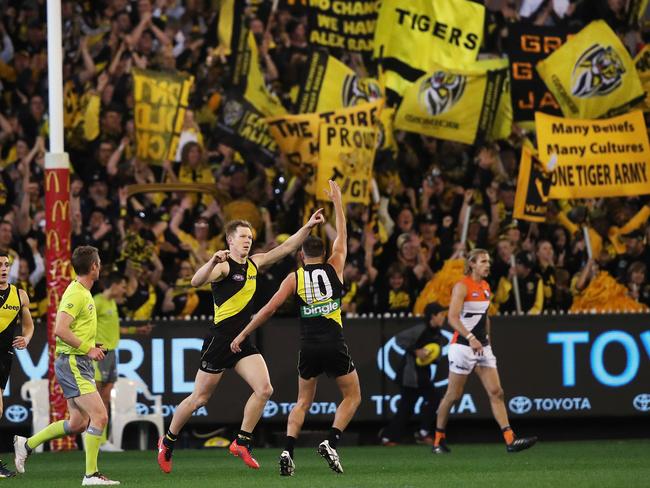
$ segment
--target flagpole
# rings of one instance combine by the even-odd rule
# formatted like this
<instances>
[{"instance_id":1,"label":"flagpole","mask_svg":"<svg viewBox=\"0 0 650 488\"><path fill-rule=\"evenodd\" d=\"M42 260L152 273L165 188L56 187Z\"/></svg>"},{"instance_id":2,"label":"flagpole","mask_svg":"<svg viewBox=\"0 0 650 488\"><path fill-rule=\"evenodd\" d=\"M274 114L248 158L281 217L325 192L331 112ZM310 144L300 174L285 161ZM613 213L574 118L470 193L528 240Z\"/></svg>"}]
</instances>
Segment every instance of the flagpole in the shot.
<instances>
[{"instance_id":1,"label":"flagpole","mask_svg":"<svg viewBox=\"0 0 650 488\"><path fill-rule=\"evenodd\" d=\"M48 296L47 326L49 359L48 374L49 384L50 418L52 422L65 419L67 415L67 403L54 375L54 361L55 343L54 328L57 310L60 299L70 281L71 231L70 218L69 163L68 156L64 151L63 96L63 81L62 68L63 62L61 0L47 0L47 27L49 127L49 151L45 156L46 264L46 276ZM68 450L76 448L76 441L71 436L50 442L52 450Z\"/></svg>"}]
</instances>

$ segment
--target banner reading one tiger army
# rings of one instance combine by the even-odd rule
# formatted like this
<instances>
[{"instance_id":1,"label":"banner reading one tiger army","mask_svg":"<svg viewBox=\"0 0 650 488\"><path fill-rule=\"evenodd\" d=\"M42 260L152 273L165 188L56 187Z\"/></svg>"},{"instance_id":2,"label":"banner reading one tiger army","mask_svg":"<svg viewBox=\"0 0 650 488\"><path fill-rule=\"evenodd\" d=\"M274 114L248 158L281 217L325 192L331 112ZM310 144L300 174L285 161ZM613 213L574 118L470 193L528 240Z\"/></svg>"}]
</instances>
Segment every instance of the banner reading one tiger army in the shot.
<instances>
[{"instance_id":1,"label":"banner reading one tiger army","mask_svg":"<svg viewBox=\"0 0 650 488\"><path fill-rule=\"evenodd\" d=\"M564 44L570 35L577 30L559 26L538 26L526 23L510 23L508 27L508 35L505 40L505 49L510 59L514 117L514 121L534 124L534 115L536 111L557 115L561 115L560 106L546 86L535 69L535 65Z\"/></svg>"},{"instance_id":2,"label":"banner reading one tiger army","mask_svg":"<svg viewBox=\"0 0 650 488\"><path fill-rule=\"evenodd\" d=\"M582 30L544 60L537 64L537 70L551 92L559 103L565 117L589 119L612 116L626 111L644 98L644 93L632 60L625 47L618 37L604 21L594 21Z\"/></svg>"},{"instance_id":3,"label":"banner reading one tiger army","mask_svg":"<svg viewBox=\"0 0 650 488\"><path fill-rule=\"evenodd\" d=\"M386 73L385 78L386 86L400 95L405 91L408 82L413 82L425 73L433 71L433 63L437 62L451 66L465 65L476 60L483 37L485 8L482 3L469 0L440 1L422 0L382 0L375 33L374 57L379 59Z\"/></svg>"},{"instance_id":4,"label":"banner reading one tiger army","mask_svg":"<svg viewBox=\"0 0 650 488\"><path fill-rule=\"evenodd\" d=\"M373 50L373 40L377 18L378 1L374 0L309 0L308 13L308 22L309 40L311 44L348 51L368 52Z\"/></svg>"},{"instance_id":5,"label":"banner reading one tiger army","mask_svg":"<svg viewBox=\"0 0 650 488\"><path fill-rule=\"evenodd\" d=\"M242 154L247 159L252 159L269 167L274 164L277 145L269 132L269 128L263 115L247 100L236 90L225 94L219 108L217 122L215 129L216 134L226 143Z\"/></svg>"},{"instance_id":6,"label":"banner reading one tiger army","mask_svg":"<svg viewBox=\"0 0 650 488\"><path fill-rule=\"evenodd\" d=\"M334 110L376 100L383 96L381 87L376 79L358 77L353 70L337 59L322 51L317 51L312 53L309 59L306 80L301 84L296 106L297 112L302 114L330 110Z\"/></svg>"},{"instance_id":7,"label":"banner reading one tiger army","mask_svg":"<svg viewBox=\"0 0 650 488\"><path fill-rule=\"evenodd\" d=\"M535 156L530 148L524 145L522 149L513 214L513 218L535 222L544 222L546 218L548 197L551 185L551 179L544 169L541 162Z\"/></svg>"},{"instance_id":8,"label":"banner reading one tiger army","mask_svg":"<svg viewBox=\"0 0 650 488\"><path fill-rule=\"evenodd\" d=\"M133 68L135 109L134 114L136 137L136 158L154 164L161 164L167 159L172 160L175 156L183 125L188 102L189 94L194 77L187 75L157 72Z\"/></svg>"},{"instance_id":9,"label":"banner reading one tiger army","mask_svg":"<svg viewBox=\"0 0 650 488\"><path fill-rule=\"evenodd\" d=\"M341 188L343 203L360 203L366 205L370 202L370 192L374 157L377 144L377 129L370 128L328 124L320 124L320 154L316 182L316 199L321 200L329 200L325 191L328 187L328 180L336 181Z\"/></svg>"},{"instance_id":10,"label":"banner reading one tiger army","mask_svg":"<svg viewBox=\"0 0 650 488\"><path fill-rule=\"evenodd\" d=\"M493 134L494 125L504 84L507 78L507 61L504 68L492 70L471 70L449 69L437 64L434 71L418 79L406 92L395 118L395 128L439 138L470 144L490 139ZM476 67L482 67L477 61Z\"/></svg>"},{"instance_id":11,"label":"banner reading one tiger army","mask_svg":"<svg viewBox=\"0 0 650 488\"><path fill-rule=\"evenodd\" d=\"M650 45L646 45L637 55L634 60L636 69L643 88L646 94L645 99L641 108L646 112L650 111Z\"/></svg>"},{"instance_id":12,"label":"banner reading one tiger army","mask_svg":"<svg viewBox=\"0 0 650 488\"><path fill-rule=\"evenodd\" d=\"M557 166L552 175L552 184L549 194L551 199L591 198L640 195L650 193L650 147L642 111L637 110L624 115L608 119L592 120L570 119L552 116L541 113L536 113L536 124L539 159L547 162L553 154L557 154Z\"/></svg>"}]
</instances>

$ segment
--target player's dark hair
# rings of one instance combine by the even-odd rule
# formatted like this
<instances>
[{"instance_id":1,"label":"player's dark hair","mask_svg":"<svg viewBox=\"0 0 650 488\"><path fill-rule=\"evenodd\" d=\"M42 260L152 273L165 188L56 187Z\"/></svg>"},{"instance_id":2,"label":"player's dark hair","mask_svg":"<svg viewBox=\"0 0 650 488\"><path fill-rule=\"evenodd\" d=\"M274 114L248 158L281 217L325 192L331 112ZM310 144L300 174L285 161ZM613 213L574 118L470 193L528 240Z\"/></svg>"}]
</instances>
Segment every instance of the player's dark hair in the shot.
<instances>
[{"instance_id":1,"label":"player's dark hair","mask_svg":"<svg viewBox=\"0 0 650 488\"><path fill-rule=\"evenodd\" d=\"M0 251L0 257L5 257L9 259L9 257L8 253L4 251Z\"/></svg>"},{"instance_id":2,"label":"player's dark hair","mask_svg":"<svg viewBox=\"0 0 650 488\"><path fill-rule=\"evenodd\" d=\"M310 236L303 242L302 250L306 258L315 258L322 257L325 252L325 248L322 239L316 236Z\"/></svg>"},{"instance_id":3,"label":"player's dark hair","mask_svg":"<svg viewBox=\"0 0 650 488\"><path fill-rule=\"evenodd\" d=\"M484 255L484 254L489 256L489 252L487 250L479 248L474 248L476 249L471 250L466 258L465 263L464 271L465 275L469 275L471 272L471 264L475 264L479 256Z\"/></svg>"},{"instance_id":4,"label":"player's dark hair","mask_svg":"<svg viewBox=\"0 0 650 488\"><path fill-rule=\"evenodd\" d=\"M76 274L80 276L84 276L89 274L92 266L95 263L99 263L99 258L98 249L92 246L79 246L74 251L71 260L73 268Z\"/></svg>"},{"instance_id":5,"label":"player's dark hair","mask_svg":"<svg viewBox=\"0 0 650 488\"><path fill-rule=\"evenodd\" d=\"M245 220L237 219L239 220L233 220L227 223L225 227L225 233L227 238L231 236L236 233L237 229L240 227L248 227L253 233L253 228L252 224Z\"/></svg>"},{"instance_id":6,"label":"player's dark hair","mask_svg":"<svg viewBox=\"0 0 650 488\"><path fill-rule=\"evenodd\" d=\"M117 272L111 272L108 276L106 282L106 286L109 287L113 286L115 284L119 283L123 281L126 281L126 277L122 274Z\"/></svg>"}]
</instances>

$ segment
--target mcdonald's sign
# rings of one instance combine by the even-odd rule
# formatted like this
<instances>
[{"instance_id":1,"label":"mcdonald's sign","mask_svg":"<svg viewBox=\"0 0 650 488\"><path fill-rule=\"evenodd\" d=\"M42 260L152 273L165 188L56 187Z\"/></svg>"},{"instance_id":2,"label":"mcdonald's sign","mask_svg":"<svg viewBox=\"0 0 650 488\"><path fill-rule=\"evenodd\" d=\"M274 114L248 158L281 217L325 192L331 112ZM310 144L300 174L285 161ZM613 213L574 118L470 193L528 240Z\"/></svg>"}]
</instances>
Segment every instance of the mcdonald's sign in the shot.
<instances>
[{"instance_id":1,"label":"mcdonald's sign","mask_svg":"<svg viewBox=\"0 0 650 488\"><path fill-rule=\"evenodd\" d=\"M57 215L60 215L60 220L67 220L69 213L69 201L58 200L53 203L51 214L51 222L57 222Z\"/></svg>"},{"instance_id":2,"label":"mcdonald's sign","mask_svg":"<svg viewBox=\"0 0 650 488\"><path fill-rule=\"evenodd\" d=\"M55 170L51 170L46 172L46 181L45 190L48 192L54 191L56 193L60 193L60 183L58 175ZM54 181L54 190L52 190L52 178Z\"/></svg>"},{"instance_id":3,"label":"mcdonald's sign","mask_svg":"<svg viewBox=\"0 0 650 488\"><path fill-rule=\"evenodd\" d=\"M53 249L56 253L60 252L61 248L61 242L59 234L56 230L49 230L46 235L46 247L49 249Z\"/></svg>"}]
</instances>

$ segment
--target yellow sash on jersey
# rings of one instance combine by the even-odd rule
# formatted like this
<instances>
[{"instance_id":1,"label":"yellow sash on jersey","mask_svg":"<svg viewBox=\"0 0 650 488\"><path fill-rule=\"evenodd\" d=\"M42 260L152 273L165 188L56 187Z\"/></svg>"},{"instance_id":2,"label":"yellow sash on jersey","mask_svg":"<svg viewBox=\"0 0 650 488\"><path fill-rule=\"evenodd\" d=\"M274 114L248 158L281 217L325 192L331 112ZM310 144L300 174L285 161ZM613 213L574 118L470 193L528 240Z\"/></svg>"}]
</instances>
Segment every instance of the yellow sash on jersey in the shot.
<instances>
[{"instance_id":1,"label":"yellow sash on jersey","mask_svg":"<svg viewBox=\"0 0 650 488\"><path fill-rule=\"evenodd\" d=\"M250 259L246 259L248 264L246 275L246 280L244 286L237 292L220 306L214 305L214 324L217 325L224 320L233 316L242 311L252 298L256 289L257 269Z\"/></svg>"},{"instance_id":2,"label":"yellow sash on jersey","mask_svg":"<svg viewBox=\"0 0 650 488\"><path fill-rule=\"evenodd\" d=\"M0 332L4 331L8 327L12 324L20 311L21 305L18 290L14 285L10 285L10 290L7 299L0 309Z\"/></svg>"}]
</instances>

